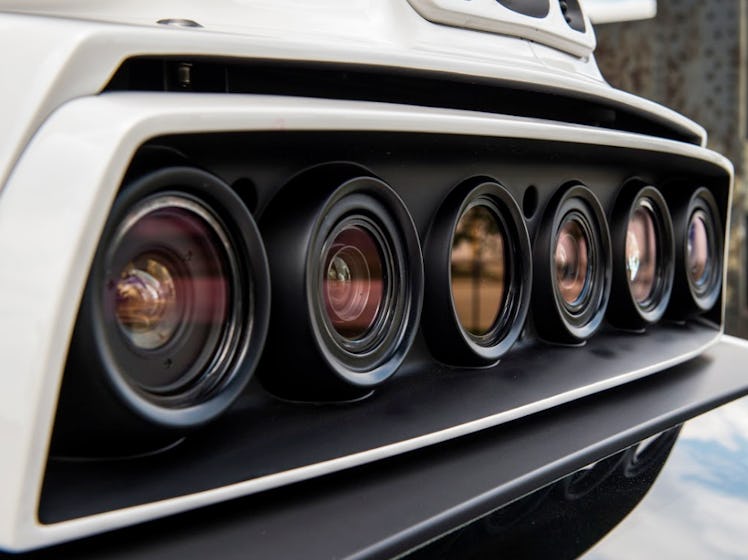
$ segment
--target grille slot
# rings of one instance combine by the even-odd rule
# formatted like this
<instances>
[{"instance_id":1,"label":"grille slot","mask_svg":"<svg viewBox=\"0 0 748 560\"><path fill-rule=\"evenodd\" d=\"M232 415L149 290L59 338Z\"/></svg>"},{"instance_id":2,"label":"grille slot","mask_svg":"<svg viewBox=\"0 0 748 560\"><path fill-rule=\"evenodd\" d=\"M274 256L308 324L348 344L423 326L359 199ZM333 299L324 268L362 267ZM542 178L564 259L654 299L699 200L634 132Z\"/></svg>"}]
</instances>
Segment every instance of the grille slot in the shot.
<instances>
[{"instance_id":1,"label":"grille slot","mask_svg":"<svg viewBox=\"0 0 748 560\"><path fill-rule=\"evenodd\" d=\"M124 61L103 91L153 91L284 95L320 98L384 102L477 111L571 123L649 135L699 145L701 139L688 130L665 120L641 115L618 103L608 100L594 100L539 86L535 89L528 89L528 85L492 79L462 76L437 72L406 70L394 68L326 63L288 62L190 57L135 57Z\"/></svg>"}]
</instances>

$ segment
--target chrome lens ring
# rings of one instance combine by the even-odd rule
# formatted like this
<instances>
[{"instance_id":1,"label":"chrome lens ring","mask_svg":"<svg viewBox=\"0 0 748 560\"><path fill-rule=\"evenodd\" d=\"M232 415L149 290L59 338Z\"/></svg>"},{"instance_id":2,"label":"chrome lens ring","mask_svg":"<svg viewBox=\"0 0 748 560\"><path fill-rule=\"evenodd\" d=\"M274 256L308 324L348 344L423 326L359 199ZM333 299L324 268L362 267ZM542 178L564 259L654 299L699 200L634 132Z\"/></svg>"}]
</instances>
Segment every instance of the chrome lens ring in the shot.
<instances>
[{"instance_id":1,"label":"chrome lens ring","mask_svg":"<svg viewBox=\"0 0 748 560\"><path fill-rule=\"evenodd\" d=\"M622 328L638 330L661 319L667 309L673 289L675 262L674 229L668 206L660 191L637 180L632 180L624 185L617 199L612 218L613 259L613 288L609 314L611 323Z\"/></svg>"},{"instance_id":2,"label":"chrome lens ring","mask_svg":"<svg viewBox=\"0 0 748 560\"><path fill-rule=\"evenodd\" d=\"M529 308L532 279L532 259L528 232L519 206L509 191L493 180L479 177L463 181L451 191L440 207L432 222L425 249L425 264L429 281L426 287L423 328L432 354L443 362L455 365L483 365L495 362L514 344L522 331Z\"/></svg>"},{"instance_id":3,"label":"chrome lens ring","mask_svg":"<svg viewBox=\"0 0 748 560\"><path fill-rule=\"evenodd\" d=\"M558 190L549 203L534 244L534 259L533 314L535 326L540 336L546 340L564 343L578 343L587 339L600 328L607 308L611 286L611 239L603 210L596 196L585 186L573 183Z\"/></svg>"},{"instance_id":4,"label":"chrome lens ring","mask_svg":"<svg viewBox=\"0 0 748 560\"><path fill-rule=\"evenodd\" d=\"M192 168L168 168L148 175L123 188L110 213L92 268L79 318L72 353L90 352L90 345L80 339L91 338L94 342L94 356L71 356L73 363L93 359L122 403L133 412L150 423L172 428L185 428L204 423L224 411L245 387L258 361L266 335L269 316L269 275L265 252L256 227L244 205L225 183L206 173Z\"/></svg>"}]
</instances>

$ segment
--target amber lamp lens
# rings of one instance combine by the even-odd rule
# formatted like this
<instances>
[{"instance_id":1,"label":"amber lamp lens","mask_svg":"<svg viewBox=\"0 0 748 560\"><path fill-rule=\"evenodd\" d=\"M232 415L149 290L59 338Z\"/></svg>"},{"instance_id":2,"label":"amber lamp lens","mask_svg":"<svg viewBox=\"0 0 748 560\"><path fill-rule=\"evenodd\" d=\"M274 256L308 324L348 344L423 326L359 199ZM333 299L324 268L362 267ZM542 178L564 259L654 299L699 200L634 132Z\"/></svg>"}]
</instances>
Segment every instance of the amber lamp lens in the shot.
<instances>
[{"instance_id":1,"label":"amber lamp lens","mask_svg":"<svg viewBox=\"0 0 748 560\"><path fill-rule=\"evenodd\" d=\"M507 259L505 235L498 218L488 206L476 205L464 212L458 221L452 243L451 256L451 285L453 301L460 324L468 333L478 336L487 335L496 323L502 311L506 292Z\"/></svg>"},{"instance_id":2,"label":"amber lamp lens","mask_svg":"<svg viewBox=\"0 0 748 560\"><path fill-rule=\"evenodd\" d=\"M568 218L562 225L559 231L554 252L554 262L556 270L556 284L559 292L565 303L570 306L577 306L581 304L587 292L589 272L589 241L583 228L576 218Z\"/></svg>"},{"instance_id":3,"label":"amber lamp lens","mask_svg":"<svg viewBox=\"0 0 748 560\"><path fill-rule=\"evenodd\" d=\"M339 232L334 239L324 258L322 289L327 316L336 332L343 337L352 341L363 338L370 330L377 320L384 296L384 276L382 256L377 240L366 228L355 225L346 228Z\"/></svg>"},{"instance_id":4,"label":"amber lamp lens","mask_svg":"<svg viewBox=\"0 0 748 560\"><path fill-rule=\"evenodd\" d=\"M706 222L707 218L702 211L697 211L692 216L690 220L688 230L687 253L687 268L689 277L694 286L698 288L704 287L709 277L709 272L712 266L712 256L709 249L710 242L709 237L709 231Z\"/></svg>"},{"instance_id":5,"label":"amber lamp lens","mask_svg":"<svg viewBox=\"0 0 748 560\"><path fill-rule=\"evenodd\" d=\"M625 250L625 263L628 283L635 301L640 304L647 302L652 297L656 284L657 262L658 255L657 232L654 217L650 209L643 205L639 205L634 211L628 223Z\"/></svg>"}]
</instances>

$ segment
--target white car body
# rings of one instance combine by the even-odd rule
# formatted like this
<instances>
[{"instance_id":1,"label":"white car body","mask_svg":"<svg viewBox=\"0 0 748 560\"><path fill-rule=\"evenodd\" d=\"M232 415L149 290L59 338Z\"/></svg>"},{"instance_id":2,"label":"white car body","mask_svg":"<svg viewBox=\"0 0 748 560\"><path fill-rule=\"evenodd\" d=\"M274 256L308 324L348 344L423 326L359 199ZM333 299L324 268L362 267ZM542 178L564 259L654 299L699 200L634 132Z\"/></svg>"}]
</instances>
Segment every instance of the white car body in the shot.
<instances>
[{"instance_id":1,"label":"white car body","mask_svg":"<svg viewBox=\"0 0 748 560\"><path fill-rule=\"evenodd\" d=\"M163 134L261 130L350 130L409 131L533 138L641 149L703 160L732 174L730 162L705 148L706 134L701 127L667 108L610 87L599 73L593 54L594 38L588 18L586 32L577 37L563 29L556 13L543 29L529 27L526 19L497 14L500 34L429 22L406 0L244 0L212 2L4 1L0 1L1 81L0 98L0 263L0 355L3 359L0 392L0 550L26 550L117 528L319 475L469 433L639 377L669 364L566 393L527 407L387 447L199 493L49 525L41 524L36 514L66 354L88 270L108 212L132 155L145 140ZM604 100L685 132L698 140L696 144L633 133L508 115L371 102L237 94L102 92L116 70L127 58L145 55L177 55L305 61L401 68L499 80L537 89L548 88L590 100ZM202 27L158 24L163 20L192 20ZM485 10L499 5L485 1Z\"/></svg>"}]
</instances>

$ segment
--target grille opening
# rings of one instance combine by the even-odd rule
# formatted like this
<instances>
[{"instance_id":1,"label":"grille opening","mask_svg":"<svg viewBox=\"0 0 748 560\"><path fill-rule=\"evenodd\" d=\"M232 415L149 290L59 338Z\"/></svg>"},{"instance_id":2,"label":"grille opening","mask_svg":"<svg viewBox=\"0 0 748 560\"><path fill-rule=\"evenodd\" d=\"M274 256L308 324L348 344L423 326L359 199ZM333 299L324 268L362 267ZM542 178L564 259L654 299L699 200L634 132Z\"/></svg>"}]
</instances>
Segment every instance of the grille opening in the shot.
<instances>
[{"instance_id":1,"label":"grille opening","mask_svg":"<svg viewBox=\"0 0 748 560\"><path fill-rule=\"evenodd\" d=\"M550 8L549 1L545 0L497 0L498 3L511 10L524 15L537 18L543 18L547 16Z\"/></svg>"},{"instance_id":2,"label":"grille opening","mask_svg":"<svg viewBox=\"0 0 748 560\"><path fill-rule=\"evenodd\" d=\"M135 57L124 61L103 91L147 91L262 94L384 102L477 111L549 120L643 134L699 145L701 139L690 130L654 116L642 116L613 101L587 99L581 93L578 97L546 88L528 89L528 85L485 78L394 68L326 63L310 63L289 61L245 60L196 57Z\"/></svg>"},{"instance_id":3,"label":"grille opening","mask_svg":"<svg viewBox=\"0 0 748 560\"><path fill-rule=\"evenodd\" d=\"M582 11L577 0L559 0L559 5L564 18L569 27L579 32L585 32L585 23Z\"/></svg>"}]
</instances>

